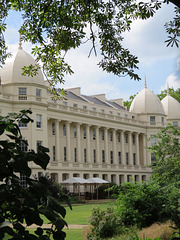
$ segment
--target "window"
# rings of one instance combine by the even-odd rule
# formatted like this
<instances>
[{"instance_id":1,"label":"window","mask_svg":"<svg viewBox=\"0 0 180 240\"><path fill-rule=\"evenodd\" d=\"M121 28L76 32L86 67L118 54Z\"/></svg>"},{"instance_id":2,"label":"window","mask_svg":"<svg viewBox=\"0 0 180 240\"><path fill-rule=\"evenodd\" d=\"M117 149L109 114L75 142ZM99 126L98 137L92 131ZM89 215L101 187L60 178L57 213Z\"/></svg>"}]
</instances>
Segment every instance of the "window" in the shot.
<instances>
[{"instance_id":1,"label":"window","mask_svg":"<svg viewBox=\"0 0 180 240\"><path fill-rule=\"evenodd\" d=\"M161 117L161 122L164 123L164 117Z\"/></svg>"},{"instance_id":2,"label":"window","mask_svg":"<svg viewBox=\"0 0 180 240\"><path fill-rule=\"evenodd\" d=\"M74 162L77 162L77 148L74 148Z\"/></svg>"},{"instance_id":3,"label":"window","mask_svg":"<svg viewBox=\"0 0 180 240\"><path fill-rule=\"evenodd\" d=\"M63 136L66 136L66 125L64 123L63 128Z\"/></svg>"},{"instance_id":4,"label":"window","mask_svg":"<svg viewBox=\"0 0 180 240\"><path fill-rule=\"evenodd\" d=\"M74 138L78 137L77 136L77 131L75 126L74 128Z\"/></svg>"},{"instance_id":5,"label":"window","mask_svg":"<svg viewBox=\"0 0 180 240\"><path fill-rule=\"evenodd\" d=\"M178 122L173 121L175 122L173 122L173 127L178 127Z\"/></svg>"},{"instance_id":6,"label":"window","mask_svg":"<svg viewBox=\"0 0 180 240\"><path fill-rule=\"evenodd\" d=\"M117 116L120 117L120 113L117 113Z\"/></svg>"},{"instance_id":7,"label":"window","mask_svg":"<svg viewBox=\"0 0 180 240\"><path fill-rule=\"evenodd\" d=\"M42 141L37 141L36 145L37 149L38 152L40 146L42 146Z\"/></svg>"},{"instance_id":8,"label":"window","mask_svg":"<svg viewBox=\"0 0 180 240\"><path fill-rule=\"evenodd\" d=\"M101 109L101 113L104 113L105 112L104 109Z\"/></svg>"},{"instance_id":9,"label":"window","mask_svg":"<svg viewBox=\"0 0 180 240\"><path fill-rule=\"evenodd\" d=\"M27 88L19 88L19 100L27 100Z\"/></svg>"},{"instance_id":10,"label":"window","mask_svg":"<svg viewBox=\"0 0 180 240\"><path fill-rule=\"evenodd\" d=\"M118 152L118 156L119 164L123 163L121 161L121 152Z\"/></svg>"},{"instance_id":11,"label":"window","mask_svg":"<svg viewBox=\"0 0 180 240\"><path fill-rule=\"evenodd\" d=\"M127 151L126 153L126 165L130 164L129 163L129 155Z\"/></svg>"},{"instance_id":12,"label":"window","mask_svg":"<svg viewBox=\"0 0 180 240\"><path fill-rule=\"evenodd\" d=\"M26 152L28 151L28 144L26 140L20 142L20 147L21 151Z\"/></svg>"},{"instance_id":13,"label":"window","mask_svg":"<svg viewBox=\"0 0 180 240\"><path fill-rule=\"evenodd\" d=\"M93 128L93 140L97 139L96 138L96 135L95 128Z\"/></svg>"},{"instance_id":14,"label":"window","mask_svg":"<svg viewBox=\"0 0 180 240\"><path fill-rule=\"evenodd\" d=\"M55 123L53 121L52 126L52 135L55 135Z\"/></svg>"},{"instance_id":15,"label":"window","mask_svg":"<svg viewBox=\"0 0 180 240\"><path fill-rule=\"evenodd\" d=\"M151 153L151 164L153 164L156 160L154 153Z\"/></svg>"},{"instance_id":16,"label":"window","mask_svg":"<svg viewBox=\"0 0 180 240\"><path fill-rule=\"evenodd\" d=\"M27 123L24 123L20 121L19 120L18 124L20 128L27 128Z\"/></svg>"},{"instance_id":17,"label":"window","mask_svg":"<svg viewBox=\"0 0 180 240\"><path fill-rule=\"evenodd\" d=\"M155 145L156 145L156 136L155 135L151 135L150 137L150 141L152 146Z\"/></svg>"},{"instance_id":18,"label":"window","mask_svg":"<svg viewBox=\"0 0 180 240\"><path fill-rule=\"evenodd\" d=\"M55 146L53 146L53 161L57 160L56 159Z\"/></svg>"},{"instance_id":19,"label":"window","mask_svg":"<svg viewBox=\"0 0 180 240\"><path fill-rule=\"evenodd\" d=\"M20 184L22 188L26 188L27 186L26 176L22 174L20 174Z\"/></svg>"},{"instance_id":20,"label":"window","mask_svg":"<svg viewBox=\"0 0 180 240\"><path fill-rule=\"evenodd\" d=\"M41 89L36 89L36 97L41 97Z\"/></svg>"},{"instance_id":21,"label":"window","mask_svg":"<svg viewBox=\"0 0 180 240\"><path fill-rule=\"evenodd\" d=\"M96 163L96 150L94 148L93 153L94 163Z\"/></svg>"},{"instance_id":22,"label":"window","mask_svg":"<svg viewBox=\"0 0 180 240\"><path fill-rule=\"evenodd\" d=\"M42 123L41 120L42 122L42 116L38 114L36 116L36 128L41 129L42 125L41 127Z\"/></svg>"},{"instance_id":23,"label":"window","mask_svg":"<svg viewBox=\"0 0 180 240\"><path fill-rule=\"evenodd\" d=\"M75 108L77 108L78 105L74 103L73 106Z\"/></svg>"},{"instance_id":24,"label":"window","mask_svg":"<svg viewBox=\"0 0 180 240\"><path fill-rule=\"evenodd\" d=\"M128 115L127 114L123 115L126 117L124 118L128 118Z\"/></svg>"},{"instance_id":25,"label":"window","mask_svg":"<svg viewBox=\"0 0 180 240\"><path fill-rule=\"evenodd\" d=\"M84 127L83 132L83 138L86 139L86 127Z\"/></svg>"},{"instance_id":26,"label":"window","mask_svg":"<svg viewBox=\"0 0 180 240\"><path fill-rule=\"evenodd\" d=\"M87 161L87 151L85 147L84 152L84 163L88 162Z\"/></svg>"},{"instance_id":27,"label":"window","mask_svg":"<svg viewBox=\"0 0 180 240\"><path fill-rule=\"evenodd\" d=\"M135 116L132 116L133 121L135 118Z\"/></svg>"},{"instance_id":28,"label":"window","mask_svg":"<svg viewBox=\"0 0 180 240\"><path fill-rule=\"evenodd\" d=\"M136 165L136 153L133 153L133 165Z\"/></svg>"},{"instance_id":29,"label":"window","mask_svg":"<svg viewBox=\"0 0 180 240\"><path fill-rule=\"evenodd\" d=\"M150 116L150 123L155 123L155 116Z\"/></svg>"},{"instance_id":30,"label":"window","mask_svg":"<svg viewBox=\"0 0 180 240\"><path fill-rule=\"evenodd\" d=\"M120 144L120 133L117 134L118 141Z\"/></svg>"},{"instance_id":31,"label":"window","mask_svg":"<svg viewBox=\"0 0 180 240\"><path fill-rule=\"evenodd\" d=\"M96 110L97 109L93 107L92 109L95 113Z\"/></svg>"},{"instance_id":32,"label":"window","mask_svg":"<svg viewBox=\"0 0 180 240\"><path fill-rule=\"evenodd\" d=\"M104 130L101 130L101 140L104 141Z\"/></svg>"},{"instance_id":33,"label":"window","mask_svg":"<svg viewBox=\"0 0 180 240\"><path fill-rule=\"evenodd\" d=\"M113 134L111 130L109 134L111 135L109 135L110 139L110 141L113 141Z\"/></svg>"},{"instance_id":34,"label":"window","mask_svg":"<svg viewBox=\"0 0 180 240\"><path fill-rule=\"evenodd\" d=\"M113 164L113 151L110 151L110 163Z\"/></svg>"},{"instance_id":35,"label":"window","mask_svg":"<svg viewBox=\"0 0 180 240\"><path fill-rule=\"evenodd\" d=\"M135 145L135 135L133 133L132 138L133 145Z\"/></svg>"},{"instance_id":36,"label":"window","mask_svg":"<svg viewBox=\"0 0 180 240\"><path fill-rule=\"evenodd\" d=\"M102 150L102 163L105 163L105 152L106 151Z\"/></svg>"},{"instance_id":37,"label":"window","mask_svg":"<svg viewBox=\"0 0 180 240\"><path fill-rule=\"evenodd\" d=\"M112 115L114 113L111 111L109 111L109 114Z\"/></svg>"},{"instance_id":38,"label":"window","mask_svg":"<svg viewBox=\"0 0 180 240\"><path fill-rule=\"evenodd\" d=\"M87 106L83 105L83 110L87 110Z\"/></svg>"},{"instance_id":39,"label":"window","mask_svg":"<svg viewBox=\"0 0 180 240\"><path fill-rule=\"evenodd\" d=\"M63 105L66 106L67 106L67 102L65 101L63 101Z\"/></svg>"},{"instance_id":40,"label":"window","mask_svg":"<svg viewBox=\"0 0 180 240\"><path fill-rule=\"evenodd\" d=\"M128 143L128 134L125 134L125 143Z\"/></svg>"},{"instance_id":41,"label":"window","mask_svg":"<svg viewBox=\"0 0 180 240\"><path fill-rule=\"evenodd\" d=\"M66 147L64 147L64 161L65 163L67 159L65 158L67 157L66 154Z\"/></svg>"}]
</instances>

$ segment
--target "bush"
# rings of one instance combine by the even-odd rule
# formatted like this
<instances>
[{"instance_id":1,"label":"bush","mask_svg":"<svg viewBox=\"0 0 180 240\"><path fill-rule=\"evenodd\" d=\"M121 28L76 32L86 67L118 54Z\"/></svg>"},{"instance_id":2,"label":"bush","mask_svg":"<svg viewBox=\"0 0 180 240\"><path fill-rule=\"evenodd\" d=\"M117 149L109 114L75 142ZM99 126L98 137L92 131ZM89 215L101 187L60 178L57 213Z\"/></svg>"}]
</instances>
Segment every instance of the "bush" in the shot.
<instances>
[{"instance_id":1,"label":"bush","mask_svg":"<svg viewBox=\"0 0 180 240\"><path fill-rule=\"evenodd\" d=\"M95 208L92 210L92 214L90 218L90 224L92 225L91 232L90 231L87 235L87 239L90 240L98 240L110 237L114 237L113 236L118 234L122 231L122 227L120 219L117 216L112 208L108 208L107 210L100 210L100 208Z\"/></svg>"}]
</instances>

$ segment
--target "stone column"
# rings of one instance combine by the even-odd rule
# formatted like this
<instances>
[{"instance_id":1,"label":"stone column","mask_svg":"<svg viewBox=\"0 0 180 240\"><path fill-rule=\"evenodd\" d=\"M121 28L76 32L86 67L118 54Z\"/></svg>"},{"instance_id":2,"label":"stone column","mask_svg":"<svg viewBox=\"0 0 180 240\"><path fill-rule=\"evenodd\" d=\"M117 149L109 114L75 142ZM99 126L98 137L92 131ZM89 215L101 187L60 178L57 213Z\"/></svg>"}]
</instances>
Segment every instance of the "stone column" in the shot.
<instances>
[{"instance_id":1,"label":"stone column","mask_svg":"<svg viewBox=\"0 0 180 240\"><path fill-rule=\"evenodd\" d=\"M133 165L133 161L132 148L132 132L129 132L128 135L128 141L129 155L129 165Z\"/></svg>"},{"instance_id":2,"label":"stone column","mask_svg":"<svg viewBox=\"0 0 180 240\"><path fill-rule=\"evenodd\" d=\"M96 162L99 163L100 163L100 153L99 150L100 152L99 147L99 126L96 126Z\"/></svg>"},{"instance_id":3,"label":"stone column","mask_svg":"<svg viewBox=\"0 0 180 240\"><path fill-rule=\"evenodd\" d=\"M86 125L86 129L87 141L87 163L90 163L91 162L91 158L90 155L91 157L90 153L91 149L90 148L90 125Z\"/></svg>"},{"instance_id":4,"label":"stone column","mask_svg":"<svg viewBox=\"0 0 180 240\"><path fill-rule=\"evenodd\" d=\"M81 148L80 139L81 141L80 136L80 123L78 123L76 124L77 132L77 159L80 164L81 161Z\"/></svg>"},{"instance_id":5,"label":"stone column","mask_svg":"<svg viewBox=\"0 0 180 240\"><path fill-rule=\"evenodd\" d=\"M147 135L143 134L143 165L146 166L147 165L146 152L146 136Z\"/></svg>"},{"instance_id":6,"label":"stone column","mask_svg":"<svg viewBox=\"0 0 180 240\"><path fill-rule=\"evenodd\" d=\"M109 163L108 160L109 160L109 156L108 141L108 128L104 128L104 132L105 146L105 163Z\"/></svg>"},{"instance_id":7,"label":"stone column","mask_svg":"<svg viewBox=\"0 0 180 240\"><path fill-rule=\"evenodd\" d=\"M136 163L139 167L140 164L140 160L139 149L139 134L137 133L136 132L135 137L136 151Z\"/></svg>"},{"instance_id":8,"label":"stone column","mask_svg":"<svg viewBox=\"0 0 180 240\"><path fill-rule=\"evenodd\" d=\"M66 134L66 144L67 150L66 148L67 154L67 161L71 161L71 156L70 141L70 123L72 122L68 121L66 123L66 131L67 129Z\"/></svg>"},{"instance_id":9,"label":"stone column","mask_svg":"<svg viewBox=\"0 0 180 240\"><path fill-rule=\"evenodd\" d=\"M116 133L117 129L113 129L113 150L114 164L118 164L117 154L116 143Z\"/></svg>"},{"instance_id":10,"label":"stone column","mask_svg":"<svg viewBox=\"0 0 180 240\"><path fill-rule=\"evenodd\" d=\"M59 121L57 120L55 120L55 159L56 161L60 161L60 144L59 139L60 141L59 136Z\"/></svg>"},{"instance_id":11,"label":"stone column","mask_svg":"<svg viewBox=\"0 0 180 240\"><path fill-rule=\"evenodd\" d=\"M124 130L121 130L121 155L122 161L121 161L123 165L126 165L125 152L125 147L124 134Z\"/></svg>"}]
</instances>

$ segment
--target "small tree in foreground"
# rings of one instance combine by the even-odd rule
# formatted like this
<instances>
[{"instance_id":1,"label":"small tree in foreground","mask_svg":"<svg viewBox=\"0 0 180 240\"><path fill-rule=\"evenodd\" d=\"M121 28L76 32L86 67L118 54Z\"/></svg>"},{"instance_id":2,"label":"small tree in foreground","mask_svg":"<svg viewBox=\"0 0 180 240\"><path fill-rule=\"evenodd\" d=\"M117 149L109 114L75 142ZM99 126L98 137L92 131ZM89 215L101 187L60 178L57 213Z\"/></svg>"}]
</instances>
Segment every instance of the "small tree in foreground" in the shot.
<instances>
[{"instance_id":1,"label":"small tree in foreground","mask_svg":"<svg viewBox=\"0 0 180 240\"><path fill-rule=\"evenodd\" d=\"M30 111L22 111L18 114L10 114L5 117L0 117L0 135L5 134L10 140L0 140L0 239L4 239L5 235L8 235L8 239L17 240L34 240L65 239L66 234L62 231L63 227L68 224L64 220L66 213L66 209L59 204L59 200L65 200L68 204L68 199L64 196L58 194L53 194L51 184L45 177L41 177L37 180L31 178L31 171L29 164L32 162L39 166L45 171L49 161L48 149L42 146L40 146L37 153L32 150L25 152L21 150L21 144L27 144L27 142L23 140L20 130L16 122L20 121L24 123L32 122L32 119L27 115L31 113ZM43 215L48 219L51 224L51 228L43 228ZM21 186L20 176L26 177L27 187ZM27 229L30 225L35 224L38 226L34 232Z\"/></svg>"}]
</instances>

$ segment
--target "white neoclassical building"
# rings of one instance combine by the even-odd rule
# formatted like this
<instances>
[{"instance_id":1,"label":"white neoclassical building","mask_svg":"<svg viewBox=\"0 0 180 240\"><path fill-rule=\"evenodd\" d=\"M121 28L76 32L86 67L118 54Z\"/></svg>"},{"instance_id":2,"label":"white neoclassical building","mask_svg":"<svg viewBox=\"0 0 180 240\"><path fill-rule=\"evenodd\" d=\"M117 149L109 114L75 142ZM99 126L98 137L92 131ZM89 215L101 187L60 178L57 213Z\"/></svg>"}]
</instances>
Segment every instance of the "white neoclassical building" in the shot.
<instances>
[{"instance_id":1,"label":"white neoclassical building","mask_svg":"<svg viewBox=\"0 0 180 240\"><path fill-rule=\"evenodd\" d=\"M0 89L0 111L3 116L10 112L18 112L23 109L29 109L33 112L32 117L35 122L28 124L19 124L23 135L29 144L28 148L36 151L39 145L44 145L50 149L50 162L47 169L48 173L59 182L71 177L80 177L84 178L97 177L120 184L125 181L129 181L132 177L135 181L147 180L151 173L151 168L147 167L151 163L153 156L146 149L157 140L153 136L155 135L170 122L176 126L180 126L180 105L175 99L168 95L161 102L154 93L147 88L145 83L144 89L137 95L132 103L129 112L124 108L122 99L117 99L107 100L104 94L89 96L81 94L80 88L76 88L68 89L66 99L61 101L53 102L51 96L47 90L47 84L44 80L41 70L36 77L21 76L22 71L21 68L35 63L34 59L26 52L22 48L20 43L16 56L0 70L0 76L1 80ZM32 164L33 173L37 174L43 170ZM146 140L151 137L151 141Z\"/></svg>"}]
</instances>

